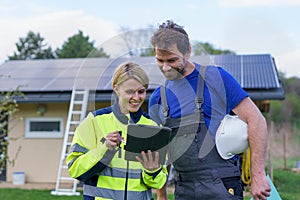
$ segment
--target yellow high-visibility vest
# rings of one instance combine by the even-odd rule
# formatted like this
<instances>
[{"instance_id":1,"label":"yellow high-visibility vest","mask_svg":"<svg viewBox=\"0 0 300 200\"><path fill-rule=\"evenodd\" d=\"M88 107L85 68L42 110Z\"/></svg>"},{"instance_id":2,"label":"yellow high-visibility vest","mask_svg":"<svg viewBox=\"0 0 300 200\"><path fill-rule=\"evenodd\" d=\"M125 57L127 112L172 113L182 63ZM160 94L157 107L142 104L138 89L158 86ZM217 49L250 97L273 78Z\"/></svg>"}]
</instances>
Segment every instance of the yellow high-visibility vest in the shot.
<instances>
[{"instance_id":1,"label":"yellow high-visibility vest","mask_svg":"<svg viewBox=\"0 0 300 200\"><path fill-rule=\"evenodd\" d=\"M127 130L127 123L121 122L125 116L124 114L122 120L114 114L112 106L89 114L76 129L71 148L66 160L70 176L84 182L83 191L85 195L95 197L95 200L106 199L123 199L125 186L127 163L128 162L128 170L127 199L134 200L136 199L141 200L145 199L146 200L151 199L151 188L159 189L163 187L167 180L167 172L166 165L156 172L147 172L139 162L125 161L124 157L125 153L122 143L119 149L113 150L109 150L104 143L107 134L114 131L122 131L122 136L126 142ZM157 125L147 115L140 110L140 112L136 120L136 124Z\"/></svg>"}]
</instances>

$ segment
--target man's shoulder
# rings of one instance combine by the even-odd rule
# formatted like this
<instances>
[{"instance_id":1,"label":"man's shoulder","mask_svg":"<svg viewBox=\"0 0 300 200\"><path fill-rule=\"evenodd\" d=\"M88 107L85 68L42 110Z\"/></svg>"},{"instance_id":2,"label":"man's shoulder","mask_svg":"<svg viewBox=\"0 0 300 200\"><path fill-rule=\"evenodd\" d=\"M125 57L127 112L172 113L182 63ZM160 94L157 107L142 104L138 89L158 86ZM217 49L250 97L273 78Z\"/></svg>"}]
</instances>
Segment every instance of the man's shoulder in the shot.
<instances>
[{"instance_id":1,"label":"man's shoulder","mask_svg":"<svg viewBox=\"0 0 300 200\"><path fill-rule=\"evenodd\" d=\"M206 71L212 73L224 73L225 71L223 67L219 65L207 65L206 67Z\"/></svg>"},{"instance_id":2,"label":"man's shoulder","mask_svg":"<svg viewBox=\"0 0 300 200\"><path fill-rule=\"evenodd\" d=\"M160 98L160 88L164 86L161 86L163 85L159 86L156 88L154 90L151 94L150 96L150 100L153 99L153 100L159 98Z\"/></svg>"},{"instance_id":3,"label":"man's shoulder","mask_svg":"<svg viewBox=\"0 0 300 200\"><path fill-rule=\"evenodd\" d=\"M198 77L198 76L200 72L203 77L204 75L204 78L209 77L207 78L213 77L217 74L221 74L226 73L226 72L222 66L211 64L207 65L203 65L201 64L195 63L195 69L192 74L193 74L192 78Z\"/></svg>"},{"instance_id":4,"label":"man's shoulder","mask_svg":"<svg viewBox=\"0 0 300 200\"><path fill-rule=\"evenodd\" d=\"M205 77L205 81L213 81L211 82L218 81L225 81L234 79L232 75L223 67L218 65L208 65L206 71Z\"/></svg>"}]
</instances>

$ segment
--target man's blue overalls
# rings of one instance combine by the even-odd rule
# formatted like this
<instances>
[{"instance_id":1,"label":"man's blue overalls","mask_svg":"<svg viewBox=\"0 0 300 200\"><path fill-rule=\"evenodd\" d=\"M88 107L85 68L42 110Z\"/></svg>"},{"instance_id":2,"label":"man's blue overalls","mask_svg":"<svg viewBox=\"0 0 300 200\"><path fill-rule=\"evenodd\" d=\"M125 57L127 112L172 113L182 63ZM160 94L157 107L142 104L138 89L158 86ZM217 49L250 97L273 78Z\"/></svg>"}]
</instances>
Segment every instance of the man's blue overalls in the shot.
<instances>
[{"instance_id":1,"label":"man's blue overalls","mask_svg":"<svg viewBox=\"0 0 300 200\"><path fill-rule=\"evenodd\" d=\"M206 67L201 65L198 80L197 92L195 101L196 107L194 114L178 118L169 118L169 109L166 98L166 92L164 87L160 88L161 93L162 109L165 118L164 125L171 128L174 136L170 145L169 152L170 158L175 170L175 200L211 200L243 199L243 192L242 183L240 179L240 166L238 160L225 160L221 158L217 151L215 144L212 139L204 121L204 115L201 107L204 101L203 95L204 81Z\"/></svg>"}]
</instances>

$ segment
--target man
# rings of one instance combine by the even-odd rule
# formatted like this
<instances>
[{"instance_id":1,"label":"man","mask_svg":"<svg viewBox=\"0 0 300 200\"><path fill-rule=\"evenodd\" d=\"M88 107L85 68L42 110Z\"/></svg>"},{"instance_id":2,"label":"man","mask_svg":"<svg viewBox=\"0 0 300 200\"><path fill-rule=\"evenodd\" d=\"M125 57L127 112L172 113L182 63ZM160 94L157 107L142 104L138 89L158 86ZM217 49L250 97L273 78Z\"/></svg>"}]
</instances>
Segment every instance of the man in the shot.
<instances>
[{"instance_id":1,"label":"man","mask_svg":"<svg viewBox=\"0 0 300 200\"><path fill-rule=\"evenodd\" d=\"M214 142L216 131L221 121L225 115L232 112L248 124L248 136L251 153L251 173L252 179L251 190L254 200L265 199L270 195L270 186L265 173L265 163L268 135L266 121L258 109L234 78L221 67L211 66L205 66L189 61L191 53L191 47L188 35L184 28L169 20L159 26L159 28L154 34L151 41L154 48L157 65L167 80L165 86L157 88L150 97L149 106L150 117L160 123L172 128L174 135L169 152L171 161L175 170L175 199L221 199L243 199L243 189L240 174L240 168L237 156L228 160L222 159L218 153ZM159 198L167 198L165 189L158 192Z\"/></svg>"}]
</instances>

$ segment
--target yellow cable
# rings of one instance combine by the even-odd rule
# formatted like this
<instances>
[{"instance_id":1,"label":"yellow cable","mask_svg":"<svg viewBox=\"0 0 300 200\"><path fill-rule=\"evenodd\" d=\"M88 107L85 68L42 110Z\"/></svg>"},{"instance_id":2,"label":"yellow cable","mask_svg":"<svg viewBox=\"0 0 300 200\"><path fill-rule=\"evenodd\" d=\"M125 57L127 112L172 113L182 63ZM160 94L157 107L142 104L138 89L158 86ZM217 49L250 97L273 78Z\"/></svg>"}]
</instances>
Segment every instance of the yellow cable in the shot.
<instances>
[{"instance_id":1,"label":"yellow cable","mask_svg":"<svg viewBox=\"0 0 300 200\"><path fill-rule=\"evenodd\" d=\"M243 153L242 166L242 173L241 177L244 184L249 185L251 184L251 180L250 165L250 148L249 148Z\"/></svg>"}]
</instances>

